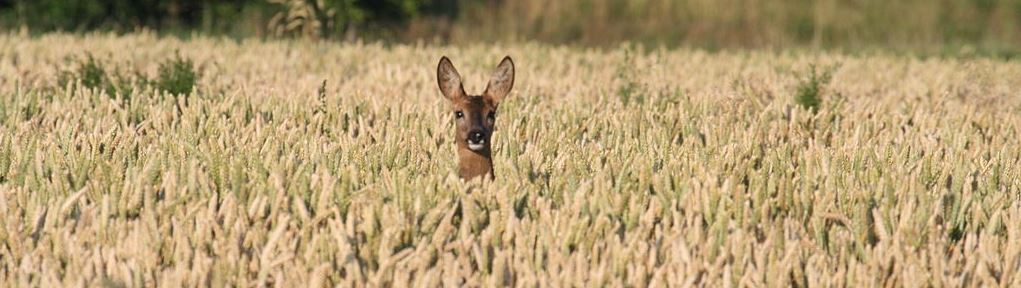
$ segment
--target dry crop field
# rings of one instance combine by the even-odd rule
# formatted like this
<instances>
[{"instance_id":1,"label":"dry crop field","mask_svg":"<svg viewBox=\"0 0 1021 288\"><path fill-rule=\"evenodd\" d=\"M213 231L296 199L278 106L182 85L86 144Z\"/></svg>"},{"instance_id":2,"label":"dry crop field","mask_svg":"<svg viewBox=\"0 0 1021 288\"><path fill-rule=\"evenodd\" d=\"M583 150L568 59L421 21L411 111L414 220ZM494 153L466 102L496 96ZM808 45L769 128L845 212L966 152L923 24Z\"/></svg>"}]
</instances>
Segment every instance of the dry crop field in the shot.
<instances>
[{"instance_id":1,"label":"dry crop field","mask_svg":"<svg viewBox=\"0 0 1021 288\"><path fill-rule=\"evenodd\" d=\"M451 47L243 40L159 38L149 34L118 36L104 34L27 36L5 33L0 44L0 286L243 286L586 286L1021 286L1021 71L1020 62L982 59L922 59L880 54L855 56L814 52L707 52L691 50L582 49L530 44ZM494 141L495 182L463 182L457 177L452 114L435 83L436 64L441 55L449 55L463 76L469 93L481 92L491 70L504 55L514 56L518 74L514 90L500 109Z\"/></svg>"}]
</instances>

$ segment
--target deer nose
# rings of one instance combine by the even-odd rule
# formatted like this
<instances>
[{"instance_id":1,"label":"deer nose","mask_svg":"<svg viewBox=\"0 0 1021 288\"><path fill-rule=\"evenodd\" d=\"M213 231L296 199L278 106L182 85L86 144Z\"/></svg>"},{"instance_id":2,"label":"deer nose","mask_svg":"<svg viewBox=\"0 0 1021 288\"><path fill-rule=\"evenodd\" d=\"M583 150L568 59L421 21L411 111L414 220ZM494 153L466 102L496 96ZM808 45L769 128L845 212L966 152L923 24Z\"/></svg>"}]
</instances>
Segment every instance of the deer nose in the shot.
<instances>
[{"instance_id":1,"label":"deer nose","mask_svg":"<svg viewBox=\"0 0 1021 288\"><path fill-rule=\"evenodd\" d=\"M482 131L475 130L477 131L473 131L469 132L468 137L468 142L471 143L481 143L484 139L484 135Z\"/></svg>"}]
</instances>

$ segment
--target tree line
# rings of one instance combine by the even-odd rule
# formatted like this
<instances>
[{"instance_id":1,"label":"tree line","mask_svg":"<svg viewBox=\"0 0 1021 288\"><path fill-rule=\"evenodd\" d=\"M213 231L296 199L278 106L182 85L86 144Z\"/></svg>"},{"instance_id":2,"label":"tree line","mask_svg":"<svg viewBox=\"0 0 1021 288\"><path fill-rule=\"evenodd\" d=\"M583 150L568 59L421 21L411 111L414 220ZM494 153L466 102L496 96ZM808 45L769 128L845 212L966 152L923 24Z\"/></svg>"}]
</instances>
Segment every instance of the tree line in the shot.
<instances>
[{"instance_id":1,"label":"tree line","mask_svg":"<svg viewBox=\"0 0 1021 288\"><path fill-rule=\"evenodd\" d=\"M99 30L103 31L128 32L142 27L163 32L185 32L196 31L214 34L235 34L239 36L312 34L317 37L335 37L351 33L356 29L367 29L379 31L400 27L412 18L422 16L455 17L459 0L263 0L255 1L233 0L70 0L0 0L0 27L10 29L25 27L38 32L63 31L78 32Z\"/></svg>"}]
</instances>

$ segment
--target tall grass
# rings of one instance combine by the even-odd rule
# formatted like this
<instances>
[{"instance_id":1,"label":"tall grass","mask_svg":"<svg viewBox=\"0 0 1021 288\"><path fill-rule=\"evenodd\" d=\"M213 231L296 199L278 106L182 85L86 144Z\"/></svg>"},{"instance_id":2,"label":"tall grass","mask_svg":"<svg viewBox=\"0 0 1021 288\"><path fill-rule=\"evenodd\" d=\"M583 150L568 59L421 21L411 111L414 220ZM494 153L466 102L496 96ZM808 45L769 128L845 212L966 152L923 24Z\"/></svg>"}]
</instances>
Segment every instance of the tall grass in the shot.
<instances>
[{"instance_id":1,"label":"tall grass","mask_svg":"<svg viewBox=\"0 0 1021 288\"><path fill-rule=\"evenodd\" d=\"M682 46L716 49L725 48L781 48L802 47L848 49L878 48L925 53L997 53L1016 58L1021 39L1021 4L1016 0L956 0L940 1L918 0L893 1L877 0L844 1L838 0L789 0L771 1L737 0L710 1L700 0L648 0L640 1L618 0L572 0L558 1L523 0L519 1L464 1L461 6L462 16L453 22L432 20L427 18L415 19L407 32L411 38L419 37L430 38L439 35L458 42L476 42L484 40L538 40L546 42L609 46L622 41L638 42L653 45Z\"/></svg>"},{"instance_id":2,"label":"tall grass","mask_svg":"<svg viewBox=\"0 0 1021 288\"><path fill-rule=\"evenodd\" d=\"M219 40L199 37L186 42L144 34L71 36L56 34L31 37L0 35L0 40L0 166L0 286L440 286L684 286L1016 286L1021 284L1021 144L1020 66L1016 62L757 52L708 53L688 50L630 51L627 47L598 51L536 45L448 47ZM493 183L463 183L457 178L451 116L435 85L434 66L440 55L451 55L469 84L482 83L490 70L505 53L516 57L516 89L501 108L493 149L498 178ZM83 89L81 80L58 86L58 72L79 67L73 60L91 54L104 71L133 71L144 77L157 77L166 58L191 63L197 77L186 101L157 88L140 89L130 98L105 96L101 89ZM794 96L810 66L835 67L814 112L799 108Z\"/></svg>"}]
</instances>

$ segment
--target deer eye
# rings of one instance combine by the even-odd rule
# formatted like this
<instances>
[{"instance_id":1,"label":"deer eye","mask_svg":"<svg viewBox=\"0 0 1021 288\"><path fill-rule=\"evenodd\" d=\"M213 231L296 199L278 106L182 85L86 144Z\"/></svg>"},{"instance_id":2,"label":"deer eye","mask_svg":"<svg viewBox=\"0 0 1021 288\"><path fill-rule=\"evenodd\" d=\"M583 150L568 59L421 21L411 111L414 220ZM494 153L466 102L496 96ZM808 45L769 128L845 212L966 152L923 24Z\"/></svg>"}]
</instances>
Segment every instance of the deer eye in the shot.
<instances>
[{"instance_id":1,"label":"deer eye","mask_svg":"<svg viewBox=\"0 0 1021 288\"><path fill-rule=\"evenodd\" d=\"M464 113L461 111L456 111L455 114L456 118L458 118L459 119L464 117Z\"/></svg>"},{"instance_id":2,"label":"deer eye","mask_svg":"<svg viewBox=\"0 0 1021 288\"><path fill-rule=\"evenodd\" d=\"M489 112L487 116L488 116L489 119L495 119L496 115L496 113L492 111L490 112Z\"/></svg>"}]
</instances>

